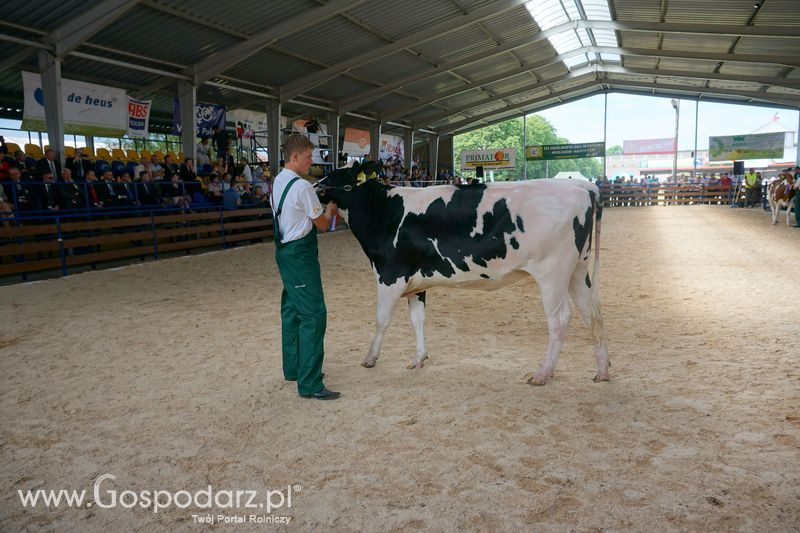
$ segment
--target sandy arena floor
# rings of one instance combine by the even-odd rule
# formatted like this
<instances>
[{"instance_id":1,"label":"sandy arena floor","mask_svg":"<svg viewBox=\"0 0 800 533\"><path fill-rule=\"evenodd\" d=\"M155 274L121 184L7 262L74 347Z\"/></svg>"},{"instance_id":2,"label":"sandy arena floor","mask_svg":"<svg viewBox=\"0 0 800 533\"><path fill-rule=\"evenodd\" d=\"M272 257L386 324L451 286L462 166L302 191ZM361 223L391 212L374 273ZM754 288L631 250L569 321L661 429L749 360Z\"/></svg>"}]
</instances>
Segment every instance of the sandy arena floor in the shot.
<instances>
[{"instance_id":1,"label":"sandy arena floor","mask_svg":"<svg viewBox=\"0 0 800 533\"><path fill-rule=\"evenodd\" d=\"M289 527L299 531L471 530L476 531L797 531L800 526L800 283L800 230L770 224L766 212L723 207L608 208L603 221L601 286L612 365L612 382L593 384L595 367L587 330L576 313L553 380L545 388L526 385L522 378L539 364L546 347L546 325L537 288L530 280L493 292L432 290L428 294L427 342L431 359L422 371L405 370L415 350L405 302L400 303L377 366L370 370L360 367L374 328L374 281L365 257L349 231L321 238L321 258L328 310L326 385L344 393L339 402L302 400L280 372L278 301L280 286L270 244L0 288L0 531L259 531L279 525L200 525L191 515L206 515L204 509L101 508L23 508L16 491L32 489L86 489L88 502L96 479L107 472L117 478L103 482L102 491L257 490L260 496L296 483L291 508L276 509L273 515L293 517ZM263 510L212 508L213 515L264 515Z\"/></svg>"}]
</instances>

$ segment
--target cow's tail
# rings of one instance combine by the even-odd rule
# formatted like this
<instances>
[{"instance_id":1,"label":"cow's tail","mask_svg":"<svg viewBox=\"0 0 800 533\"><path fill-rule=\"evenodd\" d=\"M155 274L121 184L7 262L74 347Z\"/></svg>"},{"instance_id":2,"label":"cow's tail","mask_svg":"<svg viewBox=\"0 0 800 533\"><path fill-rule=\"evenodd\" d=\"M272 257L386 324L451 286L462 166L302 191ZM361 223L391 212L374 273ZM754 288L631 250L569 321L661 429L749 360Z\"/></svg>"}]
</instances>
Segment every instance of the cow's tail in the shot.
<instances>
[{"instance_id":1,"label":"cow's tail","mask_svg":"<svg viewBox=\"0 0 800 533\"><path fill-rule=\"evenodd\" d=\"M605 342L604 323L602 313L599 290L600 250L601 223L603 207L603 198L599 192L593 207L593 215L595 219L594 230L594 244L595 248L594 261L591 283L591 332L593 340L597 346L604 346Z\"/></svg>"}]
</instances>

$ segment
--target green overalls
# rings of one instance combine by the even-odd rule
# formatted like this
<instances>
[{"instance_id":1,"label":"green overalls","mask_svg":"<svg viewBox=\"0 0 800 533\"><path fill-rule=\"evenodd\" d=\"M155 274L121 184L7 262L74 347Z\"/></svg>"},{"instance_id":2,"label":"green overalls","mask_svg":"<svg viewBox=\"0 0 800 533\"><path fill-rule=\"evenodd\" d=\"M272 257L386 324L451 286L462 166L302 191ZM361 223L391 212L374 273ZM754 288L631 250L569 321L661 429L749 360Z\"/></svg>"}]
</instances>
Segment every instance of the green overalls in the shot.
<instances>
[{"instance_id":1,"label":"green overalls","mask_svg":"<svg viewBox=\"0 0 800 533\"><path fill-rule=\"evenodd\" d=\"M318 257L317 234L314 227L304 238L282 244L278 220L288 191L299 178L295 177L286 185L273 220L276 251L276 260L283 284L281 304L283 371L286 380L297 380L299 395L309 395L318 392L324 388L322 377L322 367L324 355L324 336L326 328L326 312Z\"/></svg>"}]
</instances>

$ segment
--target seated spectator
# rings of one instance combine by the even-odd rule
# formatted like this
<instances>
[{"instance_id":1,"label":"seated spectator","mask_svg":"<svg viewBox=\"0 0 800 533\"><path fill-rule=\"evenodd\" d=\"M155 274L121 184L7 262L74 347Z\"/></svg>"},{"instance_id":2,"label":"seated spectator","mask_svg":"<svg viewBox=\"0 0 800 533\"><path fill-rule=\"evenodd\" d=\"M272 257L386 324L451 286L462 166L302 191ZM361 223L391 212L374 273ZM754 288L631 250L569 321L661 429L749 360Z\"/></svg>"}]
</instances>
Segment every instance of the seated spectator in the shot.
<instances>
[{"instance_id":1,"label":"seated spectator","mask_svg":"<svg viewBox=\"0 0 800 533\"><path fill-rule=\"evenodd\" d=\"M242 174L245 183L253 183L253 173L251 168L247 160L243 158L243 167Z\"/></svg>"},{"instance_id":2,"label":"seated spectator","mask_svg":"<svg viewBox=\"0 0 800 533\"><path fill-rule=\"evenodd\" d=\"M193 159L188 156L181 165L179 171L179 175L184 184L184 188L186 192L187 196L191 197L194 193L198 192L202 194L202 181L198 178L194 164Z\"/></svg>"},{"instance_id":3,"label":"seated spectator","mask_svg":"<svg viewBox=\"0 0 800 533\"><path fill-rule=\"evenodd\" d=\"M136 199L136 195L135 186L131 179L130 174L126 171L120 175L119 181L116 185L116 189L117 197L115 202L115 206L124 207L130 207L139 203Z\"/></svg>"},{"instance_id":4,"label":"seated spectator","mask_svg":"<svg viewBox=\"0 0 800 533\"><path fill-rule=\"evenodd\" d=\"M2 184L5 190L5 194L11 204L16 204L16 208L21 211L31 210L29 182L31 182L31 178L23 179L21 170L15 166L11 166L8 172L9 176L9 180Z\"/></svg>"},{"instance_id":5,"label":"seated spectator","mask_svg":"<svg viewBox=\"0 0 800 533\"><path fill-rule=\"evenodd\" d=\"M178 174L173 174L170 183L166 185L162 185L162 196L167 204L170 205L179 206L183 208L189 208L190 200L186 194L182 183Z\"/></svg>"},{"instance_id":6,"label":"seated spectator","mask_svg":"<svg viewBox=\"0 0 800 533\"><path fill-rule=\"evenodd\" d=\"M230 177L228 189L224 192L223 199L224 208L230 210L237 209L242 203L241 197L237 183L237 177Z\"/></svg>"},{"instance_id":7,"label":"seated spectator","mask_svg":"<svg viewBox=\"0 0 800 533\"><path fill-rule=\"evenodd\" d=\"M139 180L144 172L149 172L149 166L146 157L141 157L139 163L139 164L134 167L134 178ZM152 178L152 173L151 176Z\"/></svg>"},{"instance_id":8,"label":"seated spectator","mask_svg":"<svg viewBox=\"0 0 800 533\"><path fill-rule=\"evenodd\" d=\"M225 158L221 157L218 157L216 163L216 168L219 175L222 176L226 173L230 171L226 162L225 163Z\"/></svg>"},{"instance_id":9,"label":"seated spectator","mask_svg":"<svg viewBox=\"0 0 800 533\"><path fill-rule=\"evenodd\" d=\"M95 208L102 208L103 206L102 196L100 192L101 189L106 189L106 184L98 181L95 173L93 170L89 170L86 176L88 200L89 206Z\"/></svg>"},{"instance_id":10,"label":"seated spectator","mask_svg":"<svg viewBox=\"0 0 800 533\"><path fill-rule=\"evenodd\" d=\"M13 205L7 196L5 191L5 187L0 187L0 221L4 227L10 227L10 222L14 217L14 210Z\"/></svg>"},{"instance_id":11,"label":"seated spectator","mask_svg":"<svg viewBox=\"0 0 800 533\"><path fill-rule=\"evenodd\" d=\"M63 182L59 184L57 197L59 205L61 209L79 209L85 207L83 191L81 186L74 182L72 175L72 170L66 167L62 172Z\"/></svg>"},{"instance_id":12,"label":"seated spectator","mask_svg":"<svg viewBox=\"0 0 800 533\"><path fill-rule=\"evenodd\" d=\"M202 166L210 163L210 150L211 148L208 137L202 137L200 142L197 146L196 150L197 160L197 165Z\"/></svg>"},{"instance_id":13,"label":"seated spectator","mask_svg":"<svg viewBox=\"0 0 800 533\"><path fill-rule=\"evenodd\" d=\"M254 194L252 199L253 203L257 203L259 208L260 207L266 206L269 199L267 194L263 186L257 186Z\"/></svg>"},{"instance_id":14,"label":"seated spectator","mask_svg":"<svg viewBox=\"0 0 800 533\"><path fill-rule=\"evenodd\" d=\"M152 176L148 171L141 174L141 179L139 183L137 183L137 192L139 204L145 206L159 205L161 203L159 191L156 184L152 182Z\"/></svg>"},{"instance_id":15,"label":"seated spectator","mask_svg":"<svg viewBox=\"0 0 800 533\"><path fill-rule=\"evenodd\" d=\"M180 176L180 169L178 165L173 160L172 156L168 155L164 158L163 172L163 176L165 181L172 181L173 176L177 175Z\"/></svg>"},{"instance_id":16,"label":"seated spectator","mask_svg":"<svg viewBox=\"0 0 800 533\"><path fill-rule=\"evenodd\" d=\"M148 165L148 170L155 181L159 181L164 179L164 169L159 163L156 155L152 155L150 162Z\"/></svg>"},{"instance_id":17,"label":"seated spectator","mask_svg":"<svg viewBox=\"0 0 800 533\"><path fill-rule=\"evenodd\" d=\"M99 204L106 207L112 206L115 202L117 195L112 169L105 169L100 180L94 183L94 189L97 195Z\"/></svg>"},{"instance_id":18,"label":"seated spectator","mask_svg":"<svg viewBox=\"0 0 800 533\"><path fill-rule=\"evenodd\" d=\"M9 165L20 169L20 175L22 180L27 179L31 177L34 170L34 167L28 165L28 160L24 152L18 149L14 154L14 161Z\"/></svg>"},{"instance_id":19,"label":"seated spectator","mask_svg":"<svg viewBox=\"0 0 800 533\"><path fill-rule=\"evenodd\" d=\"M223 197L223 186L218 175L211 176L208 188L207 197L212 203L222 203Z\"/></svg>"}]
</instances>

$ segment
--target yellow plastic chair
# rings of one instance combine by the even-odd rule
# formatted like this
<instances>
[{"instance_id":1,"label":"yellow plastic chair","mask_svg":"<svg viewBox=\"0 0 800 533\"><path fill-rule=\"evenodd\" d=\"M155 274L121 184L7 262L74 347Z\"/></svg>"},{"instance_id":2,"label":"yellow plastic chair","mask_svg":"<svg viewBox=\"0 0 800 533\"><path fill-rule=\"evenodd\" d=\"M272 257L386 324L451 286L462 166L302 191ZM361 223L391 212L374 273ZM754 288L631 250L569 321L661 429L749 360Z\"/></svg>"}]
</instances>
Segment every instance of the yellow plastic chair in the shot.
<instances>
[{"instance_id":1,"label":"yellow plastic chair","mask_svg":"<svg viewBox=\"0 0 800 533\"><path fill-rule=\"evenodd\" d=\"M16 151L20 151L21 149L19 145L15 143L8 142L6 145L8 150L8 154L12 156L13 156Z\"/></svg>"},{"instance_id":2,"label":"yellow plastic chair","mask_svg":"<svg viewBox=\"0 0 800 533\"><path fill-rule=\"evenodd\" d=\"M105 148L97 148L97 159L108 161L110 161L113 159L111 155L107 149Z\"/></svg>"},{"instance_id":3,"label":"yellow plastic chair","mask_svg":"<svg viewBox=\"0 0 800 533\"><path fill-rule=\"evenodd\" d=\"M178 162L182 162L182 160L179 160L178 156L173 152L169 151L166 155L171 156L173 160L173 162L180 163Z\"/></svg>"},{"instance_id":4,"label":"yellow plastic chair","mask_svg":"<svg viewBox=\"0 0 800 533\"><path fill-rule=\"evenodd\" d=\"M146 158L149 161L151 157L151 153L147 150L141 150L140 153L140 157Z\"/></svg>"},{"instance_id":5,"label":"yellow plastic chair","mask_svg":"<svg viewBox=\"0 0 800 533\"><path fill-rule=\"evenodd\" d=\"M34 144L26 143L24 148L25 154L31 157L40 158L44 157L43 151L39 146Z\"/></svg>"},{"instance_id":6,"label":"yellow plastic chair","mask_svg":"<svg viewBox=\"0 0 800 533\"><path fill-rule=\"evenodd\" d=\"M163 162L164 158L164 153L161 151L155 151L154 154L157 158L159 162Z\"/></svg>"},{"instance_id":7,"label":"yellow plastic chair","mask_svg":"<svg viewBox=\"0 0 800 533\"><path fill-rule=\"evenodd\" d=\"M75 152L75 148L70 146L66 146L64 151L65 153L64 154L66 158L74 158Z\"/></svg>"},{"instance_id":8,"label":"yellow plastic chair","mask_svg":"<svg viewBox=\"0 0 800 533\"><path fill-rule=\"evenodd\" d=\"M128 149L127 152L127 159L138 162L140 158L140 156L136 151L132 149Z\"/></svg>"},{"instance_id":9,"label":"yellow plastic chair","mask_svg":"<svg viewBox=\"0 0 800 533\"><path fill-rule=\"evenodd\" d=\"M113 158L113 159L123 161L128 161L128 157L127 156L123 150L118 148L116 148L112 150L111 154Z\"/></svg>"},{"instance_id":10,"label":"yellow plastic chair","mask_svg":"<svg viewBox=\"0 0 800 533\"><path fill-rule=\"evenodd\" d=\"M183 163L185 156L183 152L178 152L177 157L178 162Z\"/></svg>"}]
</instances>

